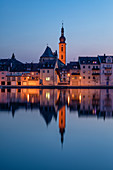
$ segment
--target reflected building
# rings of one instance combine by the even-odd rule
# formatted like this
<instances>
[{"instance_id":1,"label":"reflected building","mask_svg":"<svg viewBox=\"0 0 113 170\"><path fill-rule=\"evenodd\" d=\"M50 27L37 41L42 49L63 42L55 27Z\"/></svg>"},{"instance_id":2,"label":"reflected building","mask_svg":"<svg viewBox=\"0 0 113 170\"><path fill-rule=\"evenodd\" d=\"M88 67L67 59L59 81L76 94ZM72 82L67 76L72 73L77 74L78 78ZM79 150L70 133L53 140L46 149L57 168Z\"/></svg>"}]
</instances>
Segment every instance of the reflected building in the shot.
<instances>
[{"instance_id":1,"label":"reflected building","mask_svg":"<svg viewBox=\"0 0 113 170\"><path fill-rule=\"evenodd\" d=\"M12 113L12 115L13 119L15 115L19 109L26 110L31 110L32 113L35 109L37 112L37 114L40 114L44 120L47 126L51 123L53 119L57 122L58 120L59 124L59 130L61 137L61 142L63 145L65 131L66 121L66 112L69 108L71 114L77 114L79 119L80 118L103 118L104 121L107 118L113 118L113 90L111 89L66 89L35 89L0 89L0 113Z\"/></svg>"}]
</instances>

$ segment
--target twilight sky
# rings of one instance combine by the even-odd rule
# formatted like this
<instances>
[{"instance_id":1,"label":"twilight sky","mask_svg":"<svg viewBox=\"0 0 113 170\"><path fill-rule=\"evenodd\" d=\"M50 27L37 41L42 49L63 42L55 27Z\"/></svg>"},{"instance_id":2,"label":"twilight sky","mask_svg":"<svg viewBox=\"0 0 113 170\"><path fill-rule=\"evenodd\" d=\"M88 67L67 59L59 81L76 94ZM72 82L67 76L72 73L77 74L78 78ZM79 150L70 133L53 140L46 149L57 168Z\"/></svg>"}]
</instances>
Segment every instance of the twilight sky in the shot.
<instances>
[{"instance_id":1,"label":"twilight sky","mask_svg":"<svg viewBox=\"0 0 113 170\"><path fill-rule=\"evenodd\" d=\"M105 53L113 55L113 0L0 0L0 58L10 58L13 52L15 53L17 59L23 62L38 62L39 58L42 54L46 48L47 44L51 47L53 51L58 50L58 46L62 19L64 22L65 33L67 45L67 63L71 60L77 60L79 56L95 56L100 55Z\"/></svg>"}]
</instances>

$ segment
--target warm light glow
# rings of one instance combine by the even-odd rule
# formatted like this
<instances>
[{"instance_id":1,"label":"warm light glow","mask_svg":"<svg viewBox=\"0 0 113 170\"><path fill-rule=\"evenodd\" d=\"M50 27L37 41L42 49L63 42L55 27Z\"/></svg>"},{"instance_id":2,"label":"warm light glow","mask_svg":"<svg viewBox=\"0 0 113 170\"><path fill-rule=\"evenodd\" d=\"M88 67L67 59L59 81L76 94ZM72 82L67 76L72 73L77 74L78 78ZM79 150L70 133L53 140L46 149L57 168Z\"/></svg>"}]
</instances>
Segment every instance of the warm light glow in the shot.
<instances>
[{"instance_id":1,"label":"warm light glow","mask_svg":"<svg viewBox=\"0 0 113 170\"><path fill-rule=\"evenodd\" d=\"M81 77L78 78L81 80Z\"/></svg>"},{"instance_id":2,"label":"warm light glow","mask_svg":"<svg viewBox=\"0 0 113 170\"><path fill-rule=\"evenodd\" d=\"M68 106L70 102L70 97L68 95Z\"/></svg>"},{"instance_id":3,"label":"warm light glow","mask_svg":"<svg viewBox=\"0 0 113 170\"><path fill-rule=\"evenodd\" d=\"M28 79L30 78L28 77L27 77Z\"/></svg>"},{"instance_id":4,"label":"warm light glow","mask_svg":"<svg viewBox=\"0 0 113 170\"><path fill-rule=\"evenodd\" d=\"M81 94L80 92L79 97L79 101L81 105L81 97L82 99Z\"/></svg>"},{"instance_id":5,"label":"warm light glow","mask_svg":"<svg viewBox=\"0 0 113 170\"><path fill-rule=\"evenodd\" d=\"M46 99L50 100L50 92L46 92Z\"/></svg>"},{"instance_id":6,"label":"warm light glow","mask_svg":"<svg viewBox=\"0 0 113 170\"><path fill-rule=\"evenodd\" d=\"M27 102L29 102L29 94L27 94Z\"/></svg>"},{"instance_id":7,"label":"warm light glow","mask_svg":"<svg viewBox=\"0 0 113 170\"><path fill-rule=\"evenodd\" d=\"M50 77L46 77L46 81L50 81Z\"/></svg>"},{"instance_id":8,"label":"warm light glow","mask_svg":"<svg viewBox=\"0 0 113 170\"><path fill-rule=\"evenodd\" d=\"M68 72L68 77L70 77L70 74Z\"/></svg>"},{"instance_id":9,"label":"warm light glow","mask_svg":"<svg viewBox=\"0 0 113 170\"><path fill-rule=\"evenodd\" d=\"M72 94L72 98L74 98L74 94Z\"/></svg>"}]
</instances>

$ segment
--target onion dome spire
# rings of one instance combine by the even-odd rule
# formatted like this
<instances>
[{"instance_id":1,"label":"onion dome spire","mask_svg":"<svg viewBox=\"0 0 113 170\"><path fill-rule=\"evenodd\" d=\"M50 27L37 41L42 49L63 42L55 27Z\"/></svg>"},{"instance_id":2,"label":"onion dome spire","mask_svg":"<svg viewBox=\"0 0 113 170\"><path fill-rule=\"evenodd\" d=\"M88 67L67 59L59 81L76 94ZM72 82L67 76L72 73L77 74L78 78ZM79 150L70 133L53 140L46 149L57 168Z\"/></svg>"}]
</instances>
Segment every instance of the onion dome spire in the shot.
<instances>
[{"instance_id":1,"label":"onion dome spire","mask_svg":"<svg viewBox=\"0 0 113 170\"><path fill-rule=\"evenodd\" d=\"M66 39L64 35L64 31L63 22L62 22L61 35L60 39L59 37L60 43L65 43Z\"/></svg>"}]
</instances>

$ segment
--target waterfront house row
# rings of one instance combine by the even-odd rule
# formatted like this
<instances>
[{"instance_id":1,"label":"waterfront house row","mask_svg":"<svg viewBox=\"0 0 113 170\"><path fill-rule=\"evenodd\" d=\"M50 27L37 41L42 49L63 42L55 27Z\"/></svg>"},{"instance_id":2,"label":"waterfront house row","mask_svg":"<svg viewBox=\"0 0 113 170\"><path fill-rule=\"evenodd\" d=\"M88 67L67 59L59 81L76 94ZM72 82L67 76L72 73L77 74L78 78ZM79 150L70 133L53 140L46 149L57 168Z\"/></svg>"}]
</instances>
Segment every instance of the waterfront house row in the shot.
<instances>
[{"instance_id":1,"label":"waterfront house row","mask_svg":"<svg viewBox=\"0 0 113 170\"><path fill-rule=\"evenodd\" d=\"M57 52L53 53L51 49L47 45L47 47L40 59L38 63L23 63L19 61L16 59L14 53L11 58L12 59L1 59L0 62L0 85L3 86L34 86L45 85L49 86L59 85L78 86L88 86L109 85L113 86L113 56L106 56L106 55L94 57L80 57L79 56L78 61L65 64L61 61L58 58Z\"/></svg>"}]
</instances>

